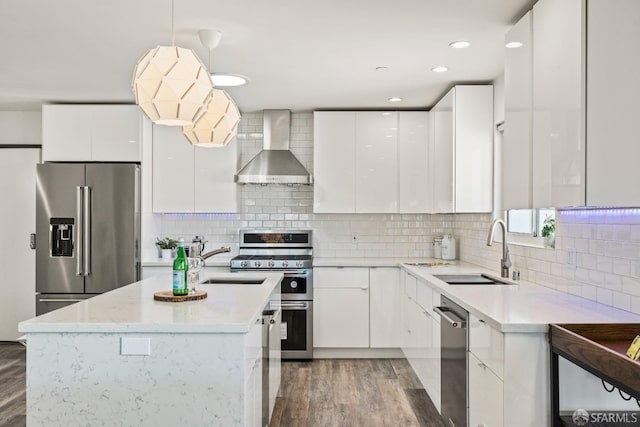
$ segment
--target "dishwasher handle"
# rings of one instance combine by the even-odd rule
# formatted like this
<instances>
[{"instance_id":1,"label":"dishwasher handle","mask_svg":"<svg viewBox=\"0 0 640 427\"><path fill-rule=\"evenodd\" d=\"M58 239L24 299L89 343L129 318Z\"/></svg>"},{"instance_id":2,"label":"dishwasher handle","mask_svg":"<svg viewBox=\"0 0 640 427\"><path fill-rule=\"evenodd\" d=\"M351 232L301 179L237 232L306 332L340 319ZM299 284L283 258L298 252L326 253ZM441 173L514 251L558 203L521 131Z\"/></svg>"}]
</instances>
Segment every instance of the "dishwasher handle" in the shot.
<instances>
[{"instance_id":1,"label":"dishwasher handle","mask_svg":"<svg viewBox=\"0 0 640 427\"><path fill-rule=\"evenodd\" d=\"M446 307L440 307L436 306L432 309L442 317L445 320L454 328L466 329L466 322L462 319L459 318L456 314L451 311Z\"/></svg>"}]
</instances>

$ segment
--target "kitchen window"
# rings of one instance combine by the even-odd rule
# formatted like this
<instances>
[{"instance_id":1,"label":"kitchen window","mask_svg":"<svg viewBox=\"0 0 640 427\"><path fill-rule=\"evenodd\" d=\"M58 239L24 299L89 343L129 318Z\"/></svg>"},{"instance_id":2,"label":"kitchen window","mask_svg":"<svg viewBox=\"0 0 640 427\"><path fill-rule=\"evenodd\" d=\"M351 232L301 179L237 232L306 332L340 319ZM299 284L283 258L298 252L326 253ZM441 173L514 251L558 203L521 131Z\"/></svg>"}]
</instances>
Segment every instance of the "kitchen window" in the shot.
<instances>
[{"instance_id":1,"label":"kitchen window","mask_svg":"<svg viewBox=\"0 0 640 427\"><path fill-rule=\"evenodd\" d=\"M531 209L511 210L505 211L504 215L508 233L508 242L512 244L531 246L536 246L543 247L544 243L542 235L542 230L545 224L545 220L555 220L555 208L547 208L545 209Z\"/></svg>"}]
</instances>

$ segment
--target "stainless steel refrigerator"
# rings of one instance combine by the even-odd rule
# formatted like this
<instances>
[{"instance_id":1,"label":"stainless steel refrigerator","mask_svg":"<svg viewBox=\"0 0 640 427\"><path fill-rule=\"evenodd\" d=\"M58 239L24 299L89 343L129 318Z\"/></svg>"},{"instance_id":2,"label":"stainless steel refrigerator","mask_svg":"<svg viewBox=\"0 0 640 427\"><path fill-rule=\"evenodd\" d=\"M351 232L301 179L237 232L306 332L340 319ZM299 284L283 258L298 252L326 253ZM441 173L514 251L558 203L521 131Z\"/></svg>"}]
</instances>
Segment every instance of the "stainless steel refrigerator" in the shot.
<instances>
[{"instance_id":1,"label":"stainless steel refrigerator","mask_svg":"<svg viewBox=\"0 0 640 427\"><path fill-rule=\"evenodd\" d=\"M36 316L137 281L140 277L140 168L138 164L56 163L46 163L37 165L36 206Z\"/></svg>"}]
</instances>

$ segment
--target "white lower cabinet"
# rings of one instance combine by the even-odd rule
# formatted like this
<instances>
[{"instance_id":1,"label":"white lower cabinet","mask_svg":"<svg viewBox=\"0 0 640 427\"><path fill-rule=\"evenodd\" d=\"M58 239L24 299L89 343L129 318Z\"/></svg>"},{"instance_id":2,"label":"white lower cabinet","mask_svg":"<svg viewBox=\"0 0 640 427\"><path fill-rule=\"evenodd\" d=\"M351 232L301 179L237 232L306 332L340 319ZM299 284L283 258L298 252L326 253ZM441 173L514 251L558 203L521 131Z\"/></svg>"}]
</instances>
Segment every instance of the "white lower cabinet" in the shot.
<instances>
[{"instance_id":1,"label":"white lower cabinet","mask_svg":"<svg viewBox=\"0 0 640 427\"><path fill-rule=\"evenodd\" d=\"M404 335L401 331L402 327L403 310L400 281L400 269L395 267L314 267L314 348L401 348Z\"/></svg>"},{"instance_id":2,"label":"white lower cabinet","mask_svg":"<svg viewBox=\"0 0 640 427\"><path fill-rule=\"evenodd\" d=\"M499 427L503 426L503 381L470 351L469 356L468 383L469 399L469 427Z\"/></svg>"},{"instance_id":3,"label":"white lower cabinet","mask_svg":"<svg viewBox=\"0 0 640 427\"><path fill-rule=\"evenodd\" d=\"M505 335L489 325L483 320L472 314L469 317L468 332L469 336L468 371L469 413L469 427L476 426L489 427L502 426L504 422L504 347Z\"/></svg>"},{"instance_id":4,"label":"white lower cabinet","mask_svg":"<svg viewBox=\"0 0 640 427\"><path fill-rule=\"evenodd\" d=\"M403 324L401 329L402 343L402 350L438 411L441 411L440 329L440 325L433 314L432 307L440 301L440 293L432 289L429 285L406 272L403 272L402 313Z\"/></svg>"},{"instance_id":5,"label":"white lower cabinet","mask_svg":"<svg viewBox=\"0 0 640 427\"><path fill-rule=\"evenodd\" d=\"M475 354L481 360L485 363L501 378L503 377L504 355L504 334L490 326L484 321L471 314L469 317L469 351Z\"/></svg>"},{"instance_id":6,"label":"white lower cabinet","mask_svg":"<svg viewBox=\"0 0 640 427\"><path fill-rule=\"evenodd\" d=\"M400 304L399 279L399 268L370 268L369 273L369 294L370 348L397 348L401 347L401 337L398 333L401 327L400 320Z\"/></svg>"},{"instance_id":7,"label":"white lower cabinet","mask_svg":"<svg viewBox=\"0 0 640 427\"><path fill-rule=\"evenodd\" d=\"M314 347L321 348L369 348L369 268L336 268L328 267L326 268L314 268L314 306L313 319Z\"/></svg>"}]
</instances>

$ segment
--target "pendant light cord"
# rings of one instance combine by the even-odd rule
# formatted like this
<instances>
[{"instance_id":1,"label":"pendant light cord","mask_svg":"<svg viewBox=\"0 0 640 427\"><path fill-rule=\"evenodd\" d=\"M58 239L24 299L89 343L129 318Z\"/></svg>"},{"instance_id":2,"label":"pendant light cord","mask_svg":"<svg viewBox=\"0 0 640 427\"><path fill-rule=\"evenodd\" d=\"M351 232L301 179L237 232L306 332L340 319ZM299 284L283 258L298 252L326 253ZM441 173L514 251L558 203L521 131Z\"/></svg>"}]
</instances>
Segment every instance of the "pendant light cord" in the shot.
<instances>
[{"instance_id":1,"label":"pendant light cord","mask_svg":"<svg viewBox=\"0 0 640 427\"><path fill-rule=\"evenodd\" d=\"M172 42L172 46L175 46L175 35L174 22L175 2L176 1L172 0L171 3L171 24Z\"/></svg>"}]
</instances>

